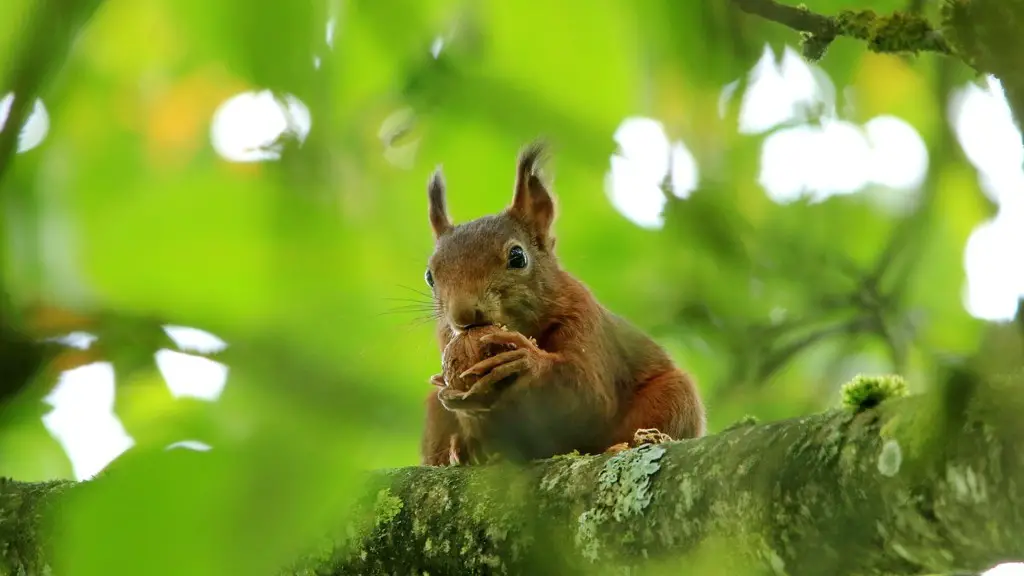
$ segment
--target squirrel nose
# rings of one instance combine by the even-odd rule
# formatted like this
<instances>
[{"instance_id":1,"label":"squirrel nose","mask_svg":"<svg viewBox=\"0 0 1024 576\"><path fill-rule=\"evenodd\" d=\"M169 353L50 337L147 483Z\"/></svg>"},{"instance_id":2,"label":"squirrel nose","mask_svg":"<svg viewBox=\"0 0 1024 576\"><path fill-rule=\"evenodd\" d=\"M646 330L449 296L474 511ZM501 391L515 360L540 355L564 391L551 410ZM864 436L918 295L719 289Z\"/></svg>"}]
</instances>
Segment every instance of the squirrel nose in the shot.
<instances>
[{"instance_id":1,"label":"squirrel nose","mask_svg":"<svg viewBox=\"0 0 1024 576\"><path fill-rule=\"evenodd\" d=\"M489 323L487 316L482 309L476 302L467 301L453 303L450 309L450 321L453 326L461 330L467 329L473 326L483 325Z\"/></svg>"}]
</instances>

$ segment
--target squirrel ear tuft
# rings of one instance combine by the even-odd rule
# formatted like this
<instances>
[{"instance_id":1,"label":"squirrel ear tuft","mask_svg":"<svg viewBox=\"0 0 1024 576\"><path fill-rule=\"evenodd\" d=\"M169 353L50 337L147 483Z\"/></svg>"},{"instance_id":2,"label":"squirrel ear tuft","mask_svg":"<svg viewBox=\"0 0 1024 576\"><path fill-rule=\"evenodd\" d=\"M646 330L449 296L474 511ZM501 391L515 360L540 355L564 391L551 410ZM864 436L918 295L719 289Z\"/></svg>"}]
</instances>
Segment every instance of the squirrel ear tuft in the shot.
<instances>
[{"instance_id":1,"label":"squirrel ear tuft","mask_svg":"<svg viewBox=\"0 0 1024 576\"><path fill-rule=\"evenodd\" d=\"M517 171L513 201L508 212L530 226L540 239L546 238L554 218L554 201L546 186L536 173L539 166L547 156L546 144L541 140L536 140L521 149L517 163Z\"/></svg>"},{"instance_id":2,"label":"squirrel ear tuft","mask_svg":"<svg viewBox=\"0 0 1024 576\"><path fill-rule=\"evenodd\" d=\"M439 165L434 171L429 181L428 188L429 210L429 218L435 237L439 237L450 230L452 228L452 224L447 213L445 194L445 184L441 166Z\"/></svg>"}]
</instances>

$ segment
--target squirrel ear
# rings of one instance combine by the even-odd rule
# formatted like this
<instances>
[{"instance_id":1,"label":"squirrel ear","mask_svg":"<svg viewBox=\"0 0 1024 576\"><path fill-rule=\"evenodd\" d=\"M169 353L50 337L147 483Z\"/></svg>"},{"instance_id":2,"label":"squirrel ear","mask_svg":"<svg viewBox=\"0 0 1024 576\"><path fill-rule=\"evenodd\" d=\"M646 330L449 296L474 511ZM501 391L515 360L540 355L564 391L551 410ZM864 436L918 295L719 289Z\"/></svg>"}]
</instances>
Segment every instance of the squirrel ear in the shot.
<instances>
[{"instance_id":1,"label":"squirrel ear","mask_svg":"<svg viewBox=\"0 0 1024 576\"><path fill-rule=\"evenodd\" d=\"M517 164L517 171L514 195L512 203L509 209L509 213L520 219L533 228L539 237L543 238L547 235L554 218L554 201L547 188L535 172L546 152L544 143L538 140L528 145L520 152Z\"/></svg>"},{"instance_id":2,"label":"squirrel ear","mask_svg":"<svg viewBox=\"0 0 1024 576\"><path fill-rule=\"evenodd\" d=\"M445 184L441 166L439 165L432 174L428 186L429 210L429 219L436 238L441 236L452 228L452 224L448 216L447 212L445 196Z\"/></svg>"}]
</instances>

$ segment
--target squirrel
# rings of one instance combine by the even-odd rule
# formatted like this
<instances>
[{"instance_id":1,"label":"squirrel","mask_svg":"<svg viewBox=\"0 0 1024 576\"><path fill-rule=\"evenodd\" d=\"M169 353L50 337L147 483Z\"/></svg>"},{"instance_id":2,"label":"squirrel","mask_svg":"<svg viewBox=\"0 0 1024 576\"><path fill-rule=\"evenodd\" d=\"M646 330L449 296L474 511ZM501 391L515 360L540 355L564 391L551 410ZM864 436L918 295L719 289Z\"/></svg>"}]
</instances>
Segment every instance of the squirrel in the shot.
<instances>
[{"instance_id":1,"label":"squirrel","mask_svg":"<svg viewBox=\"0 0 1024 576\"><path fill-rule=\"evenodd\" d=\"M437 388L426 397L426 422L421 445L421 464L433 466L480 462L495 457L511 460L537 460L575 451L581 454L614 453L638 444L701 437L706 433L706 410L692 377L674 364L668 353L643 331L601 305L583 283L561 268L554 252L555 239L551 229L556 216L553 196L536 172L547 146L536 140L519 150L512 203L503 211L454 226L447 213L446 188L441 166L436 167L428 182L429 218L435 239L424 278L432 293L438 317L436 336L442 353L456 335L481 326L503 326L504 330L484 335L479 342L504 345L505 351L478 362L461 374L479 377L468 391L449 386L441 373L429 379Z\"/></svg>"}]
</instances>

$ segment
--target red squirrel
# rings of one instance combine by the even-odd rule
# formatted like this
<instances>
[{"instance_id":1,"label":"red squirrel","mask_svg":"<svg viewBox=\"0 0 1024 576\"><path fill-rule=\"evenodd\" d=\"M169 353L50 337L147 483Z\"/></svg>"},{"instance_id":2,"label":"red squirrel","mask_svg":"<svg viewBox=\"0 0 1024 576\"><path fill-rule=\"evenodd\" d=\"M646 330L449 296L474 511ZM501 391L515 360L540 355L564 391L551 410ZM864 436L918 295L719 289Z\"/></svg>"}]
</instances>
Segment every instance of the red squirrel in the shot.
<instances>
[{"instance_id":1,"label":"red squirrel","mask_svg":"<svg viewBox=\"0 0 1024 576\"><path fill-rule=\"evenodd\" d=\"M556 214L553 196L535 171L546 149L540 141L525 146L519 154L512 203L503 211L454 226L447 213L445 184L440 165L428 182L429 216L435 242L425 275L438 311L437 338L442 353L456 333L480 326L499 325L508 329L484 336L480 342L506 344L507 351L482 360L463 373L479 377L467 392L447 386L441 373L430 378L437 389L428 394L426 424L420 450L423 465L445 465L483 461L492 456L521 461L546 458L575 451L585 455L615 452L636 444L704 436L706 429L706 411L692 377L675 365L665 350L632 324L603 307L580 281L561 268L554 252L555 239L550 231ZM488 388L486 398L476 392Z\"/></svg>"}]
</instances>

